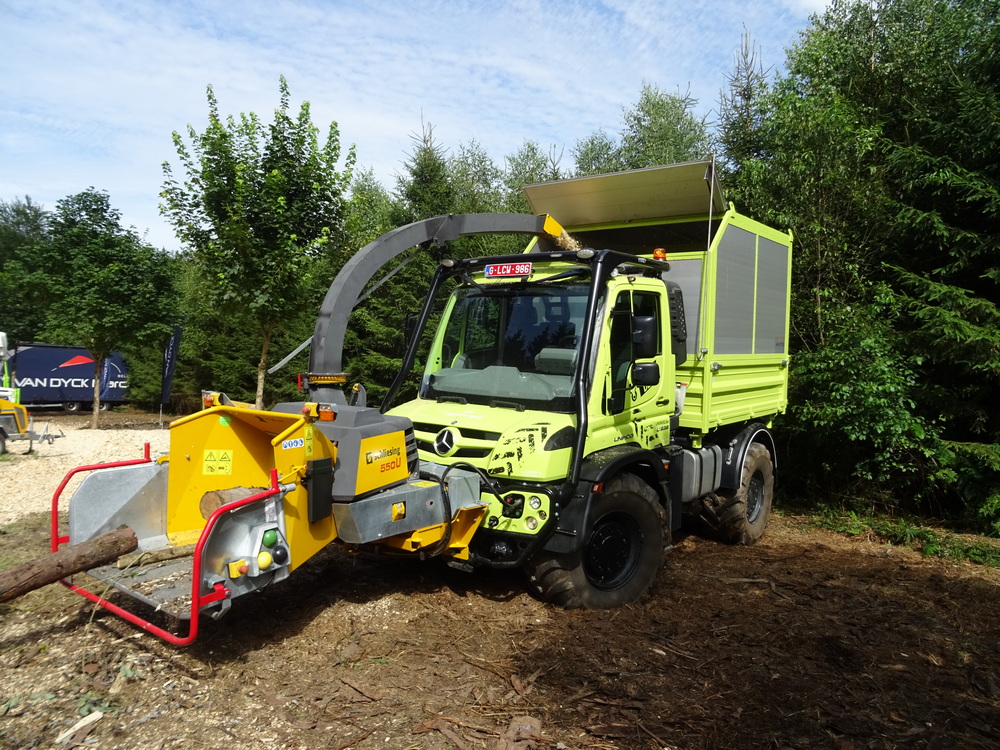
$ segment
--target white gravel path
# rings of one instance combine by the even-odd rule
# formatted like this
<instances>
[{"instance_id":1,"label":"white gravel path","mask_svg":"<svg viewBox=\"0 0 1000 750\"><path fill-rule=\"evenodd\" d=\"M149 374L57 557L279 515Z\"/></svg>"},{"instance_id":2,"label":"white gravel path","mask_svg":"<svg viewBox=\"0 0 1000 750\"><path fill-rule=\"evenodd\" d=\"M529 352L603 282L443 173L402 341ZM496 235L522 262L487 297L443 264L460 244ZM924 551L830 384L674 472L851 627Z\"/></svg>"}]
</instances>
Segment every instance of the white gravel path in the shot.
<instances>
[{"instance_id":1,"label":"white gravel path","mask_svg":"<svg viewBox=\"0 0 1000 750\"><path fill-rule=\"evenodd\" d=\"M51 444L34 444L32 454L26 454L29 445L26 441L8 442L8 455L0 456L0 525L5 525L27 514L50 511L53 494L67 473L77 466L141 458L143 454L144 444L149 442L152 456L167 451L169 444L169 429L119 430L92 430L60 426L53 429L57 434L60 429L65 433ZM62 499L62 508L66 509L69 496L67 491Z\"/></svg>"}]
</instances>

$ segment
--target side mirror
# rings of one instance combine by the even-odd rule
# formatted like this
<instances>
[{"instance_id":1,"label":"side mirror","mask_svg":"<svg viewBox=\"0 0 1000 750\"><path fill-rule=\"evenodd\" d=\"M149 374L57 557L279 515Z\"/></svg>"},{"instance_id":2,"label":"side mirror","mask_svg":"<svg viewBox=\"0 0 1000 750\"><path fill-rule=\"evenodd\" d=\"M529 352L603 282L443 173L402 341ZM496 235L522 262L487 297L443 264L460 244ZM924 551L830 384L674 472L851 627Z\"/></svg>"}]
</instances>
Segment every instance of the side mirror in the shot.
<instances>
[{"instance_id":1,"label":"side mirror","mask_svg":"<svg viewBox=\"0 0 1000 750\"><path fill-rule=\"evenodd\" d=\"M635 316L633 320L633 359L647 359L659 355L659 332L656 318L652 316Z\"/></svg>"},{"instance_id":2,"label":"side mirror","mask_svg":"<svg viewBox=\"0 0 1000 750\"><path fill-rule=\"evenodd\" d=\"M637 386L656 386L660 381L660 375L658 363L653 362L649 363L637 363L632 366L632 383Z\"/></svg>"},{"instance_id":3,"label":"side mirror","mask_svg":"<svg viewBox=\"0 0 1000 750\"><path fill-rule=\"evenodd\" d=\"M406 316L404 323L404 342L408 342L412 339L415 332L418 318L417 314L411 313Z\"/></svg>"},{"instance_id":4,"label":"side mirror","mask_svg":"<svg viewBox=\"0 0 1000 750\"><path fill-rule=\"evenodd\" d=\"M681 366L687 358L687 330L682 290L678 282L666 281L669 304L671 331L671 352L674 356L676 366Z\"/></svg>"}]
</instances>

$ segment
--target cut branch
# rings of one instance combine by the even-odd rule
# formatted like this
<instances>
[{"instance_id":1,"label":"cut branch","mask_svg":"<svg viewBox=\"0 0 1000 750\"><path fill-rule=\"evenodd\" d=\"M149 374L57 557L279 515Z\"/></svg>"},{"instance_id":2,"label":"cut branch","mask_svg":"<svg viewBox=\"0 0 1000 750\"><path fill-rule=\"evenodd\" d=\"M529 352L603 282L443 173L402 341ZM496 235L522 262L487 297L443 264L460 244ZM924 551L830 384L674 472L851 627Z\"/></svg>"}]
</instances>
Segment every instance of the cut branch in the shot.
<instances>
[{"instance_id":1,"label":"cut branch","mask_svg":"<svg viewBox=\"0 0 1000 750\"><path fill-rule=\"evenodd\" d=\"M136 534L131 528L126 527L107 532L77 545L68 546L57 551L4 571L0 571L0 602L7 601L76 573L115 561L119 557L136 549L138 545Z\"/></svg>"}]
</instances>

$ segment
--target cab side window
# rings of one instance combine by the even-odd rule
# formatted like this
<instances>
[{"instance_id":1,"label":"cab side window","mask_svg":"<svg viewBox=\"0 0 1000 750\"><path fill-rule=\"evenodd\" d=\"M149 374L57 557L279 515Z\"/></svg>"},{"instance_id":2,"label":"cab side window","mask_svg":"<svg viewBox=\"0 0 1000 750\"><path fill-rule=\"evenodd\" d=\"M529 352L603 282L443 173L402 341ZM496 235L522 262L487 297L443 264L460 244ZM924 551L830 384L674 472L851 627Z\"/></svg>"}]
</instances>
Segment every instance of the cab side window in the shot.
<instances>
[{"instance_id":1,"label":"cab side window","mask_svg":"<svg viewBox=\"0 0 1000 750\"><path fill-rule=\"evenodd\" d=\"M632 360L632 325L631 294L628 290L619 292L611 313L609 343L611 366L611 392L607 410L611 415L624 411L628 384L628 373Z\"/></svg>"},{"instance_id":2,"label":"cab side window","mask_svg":"<svg viewBox=\"0 0 1000 750\"><path fill-rule=\"evenodd\" d=\"M621 413L628 407L631 367L638 357L646 359L662 355L662 327L660 323L660 296L653 292L631 292L627 290L619 292L611 313L609 340L609 351L611 363L611 383L610 394L607 404L607 414Z\"/></svg>"}]
</instances>

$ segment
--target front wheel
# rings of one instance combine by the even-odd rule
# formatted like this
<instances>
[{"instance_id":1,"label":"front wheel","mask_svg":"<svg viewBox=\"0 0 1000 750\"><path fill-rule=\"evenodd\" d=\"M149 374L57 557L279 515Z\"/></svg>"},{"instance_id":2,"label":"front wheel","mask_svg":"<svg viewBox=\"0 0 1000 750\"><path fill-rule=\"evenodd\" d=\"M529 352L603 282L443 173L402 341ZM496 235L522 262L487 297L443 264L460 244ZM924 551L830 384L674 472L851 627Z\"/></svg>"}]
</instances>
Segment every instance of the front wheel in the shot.
<instances>
[{"instance_id":1,"label":"front wheel","mask_svg":"<svg viewBox=\"0 0 1000 750\"><path fill-rule=\"evenodd\" d=\"M665 542L665 512L654 490L634 475L624 474L609 481L604 492L595 496L590 510L591 528L588 538L582 549L574 553L560 554L543 551L530 562L528 568L529 579L542 598L569 608L608 609L637 600L649 588L663 563Z\"/></svg>"},{"instance_id":2,"label":"front wheel","mask_svg":"<svg viewBox=\"0 0 1000 750\"><path fill-rule=\"evenodd\" d=\"M712 534L721 541L734 544L749 545L759 540L763 534L769 519L772 503L774 483L774 466L770 453L765 446L759 443L753 443L748 446L742 470L740 487L734 491L727 491L709 495L702 499L702 518Z\"/></svg>"},{"instance_id":3,"label":"front wheel","mask_svg":"<svg viewBox=\"0 0 1000 750\"><path fill-rule=\"evenodd\" d=\"M64 402L63 407L64 411L68 412L73 413L80 411L82 406L80 402Z\"/></svg>"}]
</instances>

